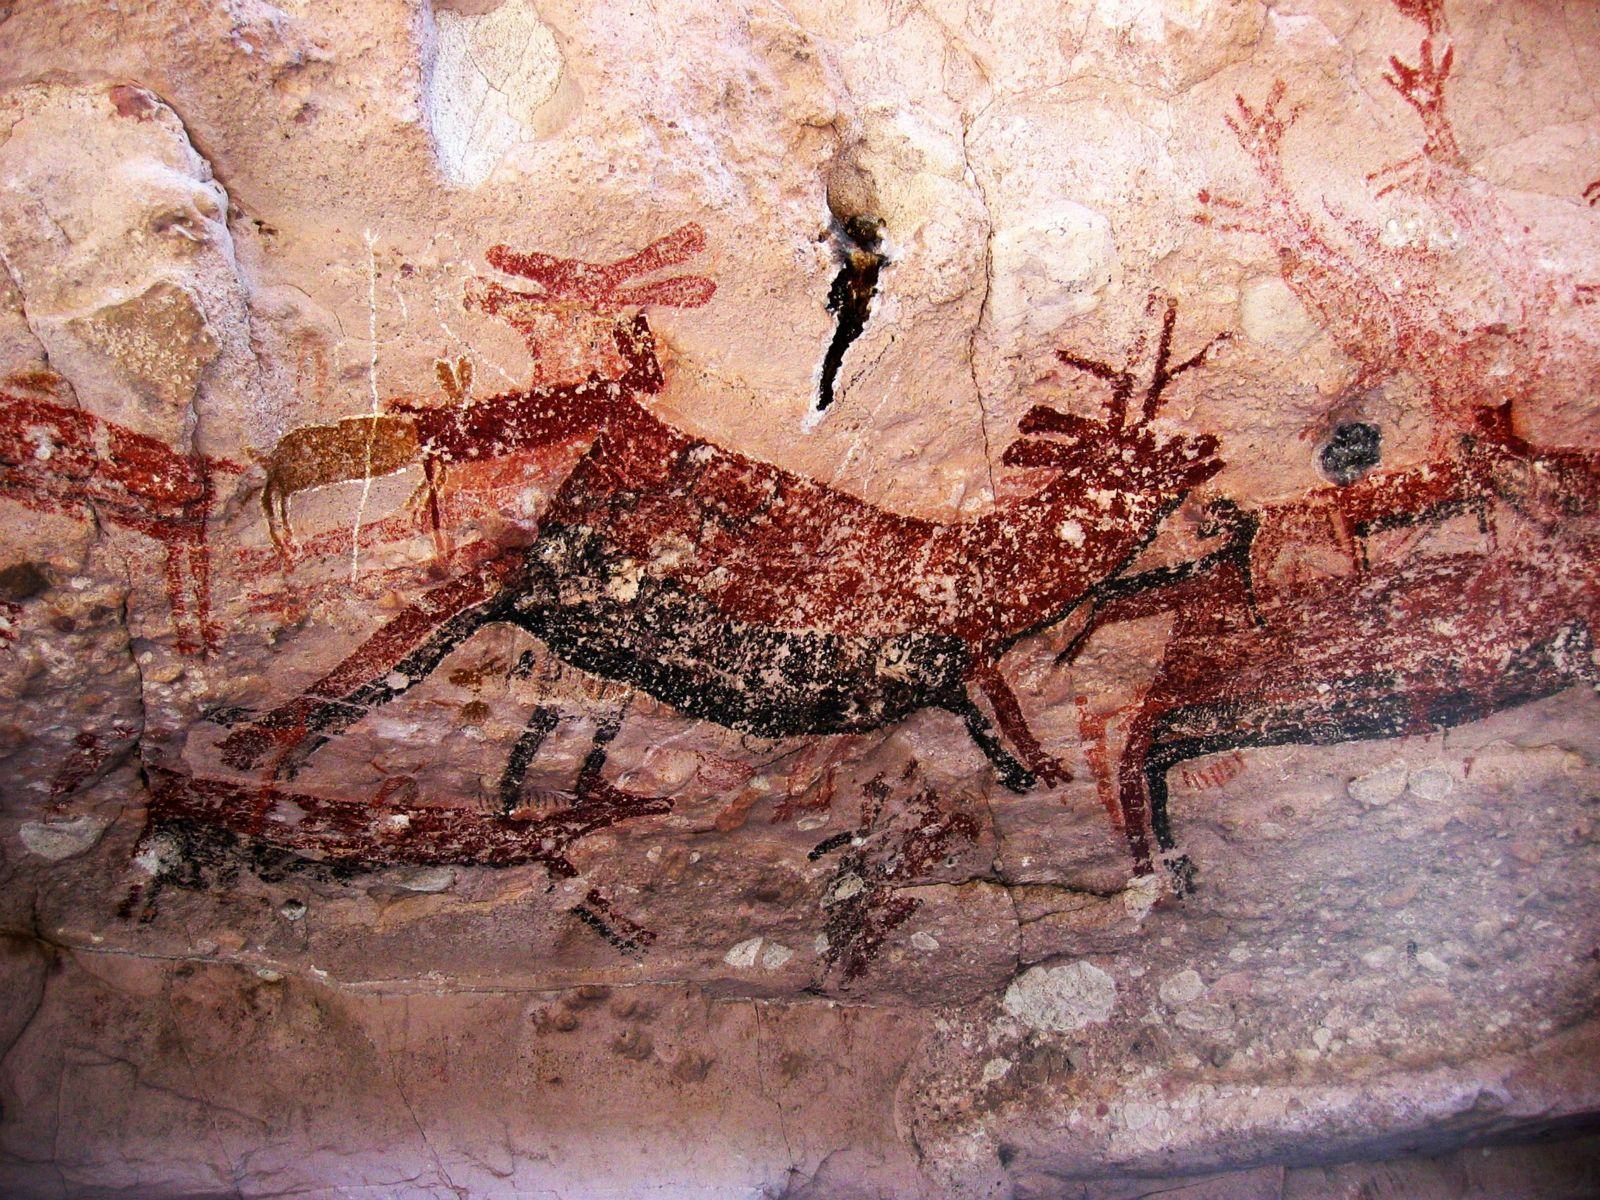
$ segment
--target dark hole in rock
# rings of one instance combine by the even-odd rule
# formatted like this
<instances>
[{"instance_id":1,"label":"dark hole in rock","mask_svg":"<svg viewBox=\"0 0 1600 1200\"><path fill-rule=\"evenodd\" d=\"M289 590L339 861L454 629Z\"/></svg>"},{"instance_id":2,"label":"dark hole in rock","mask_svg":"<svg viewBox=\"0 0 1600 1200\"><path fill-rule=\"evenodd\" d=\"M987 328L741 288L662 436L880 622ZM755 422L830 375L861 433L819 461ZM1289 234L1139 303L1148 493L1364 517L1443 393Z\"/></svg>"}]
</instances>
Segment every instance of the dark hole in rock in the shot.
<instances>
[{"instance_id":1,"label":"dark hole in rock","mask_svg":"<svg viewBox=\"0 0 1600 1200\"><path fill-rule=\"evenodd\" d=\"M50 587L50 581L37 564L29 562L19 562L0 569L0 598L13 603L18 603L37 597Z\"/></svg>"},{"instance_id":2,"label":"dark hole in rock","mask_svg":"<svg viewBox=\"0 0 1600 1200\"><path fill-rule=\"evenodd\" d=\"M879 218L857 215L836 222L834 233L841 247L843 263L831 286L826 304L827 310L837 314L837 327L823 360L817 405L819 411L826 410L834 400L837 375L848 347L860 336L870 315L871 302L876 293L881 269L886 257L880 250L883 223Z\"/></svg>"},{"instance_id":3,"label":"dark hole in rock","mask_svg":"<svg viewBox=\"0 0 1600 1200\"><path fill-rule=\"evenodd\" d=\"M1348 422L1335 428L1331 437L1319 452L1319 464L1323 473L1330 481L1340 485L1353 483L1379 464L1381 457L1381 432L1377 425L1365 422Z\"/></svg>"}]
</instances>

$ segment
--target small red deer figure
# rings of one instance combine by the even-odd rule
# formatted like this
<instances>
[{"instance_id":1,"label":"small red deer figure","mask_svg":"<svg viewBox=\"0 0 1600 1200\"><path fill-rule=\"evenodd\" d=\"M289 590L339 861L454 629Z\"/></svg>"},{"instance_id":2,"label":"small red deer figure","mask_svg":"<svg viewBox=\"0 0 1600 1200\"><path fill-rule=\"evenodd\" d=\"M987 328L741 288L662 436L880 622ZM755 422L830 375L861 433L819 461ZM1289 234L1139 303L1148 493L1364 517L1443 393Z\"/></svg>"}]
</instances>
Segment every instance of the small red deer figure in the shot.
<instances>
[{"instance_id":1,"label":"small red deer figure","mask_svg":"<svg viewBox=\"0 0 1600 1200\"><path fill-rule=\"evenodd\" d=\"M586 398L607 383L596 370L567 379L598 357L615 361L625 373L609 381L627 390L649 393L660 389L659 369L652 357L631 354L629 325L615 316L622 308L647 304L695 307L706 303L716 289L711 280L689 274L627 286L626 280L687 261L705 249L705 232L691 222L635 254L610 264L593 264L491 247L486 258L498 269L533 280L542 290L536 293L516 292L482 279L468 286L467 305L505 320L527 340L538 381L532 387L480 399L470 398L470 361L437 365L449 403L442 405L392 399L383 413L301 428L284 435L267 460L267 481L261 497L273 541L285 563L292 551L288 501L295 493L352 479L375 478L421 463L429 518L435 538L442 542L439 489L450 465L504 457L590 431L582 416L593 408ZM550 370L544 352L551 346L564 353ZM564 421L569 434L557 432Z\"/></svg>"}]
</instances>

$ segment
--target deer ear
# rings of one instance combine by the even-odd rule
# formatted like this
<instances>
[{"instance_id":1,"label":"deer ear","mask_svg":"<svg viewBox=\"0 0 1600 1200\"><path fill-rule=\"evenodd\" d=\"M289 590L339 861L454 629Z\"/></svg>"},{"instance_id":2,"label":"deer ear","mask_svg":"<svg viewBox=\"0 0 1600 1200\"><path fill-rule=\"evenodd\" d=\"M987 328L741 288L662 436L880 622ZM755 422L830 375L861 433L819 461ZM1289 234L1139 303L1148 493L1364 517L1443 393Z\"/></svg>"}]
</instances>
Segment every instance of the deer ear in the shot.
<instances>
[{"instance_id":1,"label":"deer ear","mask_svg":"<svg viewBox=\"0 0 1600 1200\"><path fill-rule=\"evenodd\" d=\"M1104 430L1098 422L1072 414L1059 411L1044 405L1036 405L1027 412L1019 423L1019 431L1024 434L1050 434L1065 435L1086 439Z\"/></svg>"}]
</instances>

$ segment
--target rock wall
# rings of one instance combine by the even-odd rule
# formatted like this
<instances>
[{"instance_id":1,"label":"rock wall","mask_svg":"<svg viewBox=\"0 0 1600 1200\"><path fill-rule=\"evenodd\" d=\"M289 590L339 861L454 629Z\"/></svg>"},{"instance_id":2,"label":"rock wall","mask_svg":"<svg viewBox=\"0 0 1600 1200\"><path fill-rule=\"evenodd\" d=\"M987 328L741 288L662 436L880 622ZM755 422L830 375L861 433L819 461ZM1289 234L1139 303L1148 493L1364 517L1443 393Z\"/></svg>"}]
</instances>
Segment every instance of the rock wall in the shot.
<instances>
[{"instance_id":1,"label":"rock wall","mask_svg":"<svg viewBox=\"0 0 1600 1200\"><path fill-rule=\"evenodd\" d=\"M101 3L25 0L0 7L0 994L0 1186L14 1196L1080 1196L1589 1195L1597 1189L1600 818L1600 392L1600 24L1581 0L1098 0L1066 4L468 0Z\"/></svg>"}]
</instances>

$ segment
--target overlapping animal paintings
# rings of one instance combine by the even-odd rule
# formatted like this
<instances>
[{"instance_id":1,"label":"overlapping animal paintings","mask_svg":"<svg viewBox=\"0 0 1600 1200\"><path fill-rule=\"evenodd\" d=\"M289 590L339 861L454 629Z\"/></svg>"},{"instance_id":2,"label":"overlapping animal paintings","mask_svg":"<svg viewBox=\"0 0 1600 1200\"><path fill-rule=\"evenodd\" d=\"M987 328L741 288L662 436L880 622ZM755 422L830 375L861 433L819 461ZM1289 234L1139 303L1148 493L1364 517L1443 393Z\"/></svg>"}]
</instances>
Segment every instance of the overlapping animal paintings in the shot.
<instances>
[{"instance_id":1,"label":"overlapping animal paintings","mask_svg":"<svg viewBox=\"0 0 1600 1200\"><path fill-rule=\"evenodd\" d=\"M479 396L470 354L437 364L441 396L289 431L255 468L186 455L61 403L46 376L11 381L0 417L0 497L39 508L82 505L160 544L179 649L202 655L220 644L210 604L213 574L273 575L272 604L291 604L306 565L392 540L430 538L439 582L392 605L313 683L210 714L220 733L209 775L180 760L148 761L151 831L206 828L347 872L394 864L538 865L571 877L573 844L595 830L670 813L674 799L621 787L609 756L634 695L647 695L680 716L803 753L933 710L960 724L1001 785L1017 793L1065 784L1074 747L1045 746L1008 679L1007 654L1028 638L1050 641L1060 670L1074 670L1106 625L1170 615L1152 679L1118 721L1118 749L1084 748L1138 874L1166 867L1179 894L1195 882L1167 809L1169 771L1210 755L1233 772L1249 747L1393 738L1440 730L1599 679L1592 640L1600 582L1600 450L1542 446L1521 431L1526 396L1544 361L1594 349L1557 344L1556 314L1589 304L1593 290L1540 265L1492 195L1466 173L1443 107L1453 57L1437 4L1402 5L1424 28L1417 64L1395 59L1389 81L1425 124L1423 152L1373 181L1482 236L1524 323L1490 323L1438 286L1432 250L1394 246L1300 199L1287 183L1280 152L1296 117L1281 86L1228 118L1262 185L1257 201L1199 195L1199 221L1227 233L1268 239L1287 285L1356 366L1346 398L1372 394L1401 372L1420 382L1434 438L1420 459L1389 466L1382 428L1344 401L1333 405L1316 454L1326 487L1268 503L1227 494L1219 440L1163 416L1164 405L1210 365L1229 333L1186 329L1175 301L1150 297L1147 341L1116 363L1060 349L1061 401L1028 408L1000 460L1033 482L979 515L946 523L901 514L675 427L655 406L667 382L650 311L716 303L712 277L673 270L716 257L699 225L687 224L625 259L601 265L494 246L485 257L502 279L473 281L466 307L521 334L537 365L531 383ZM354 796L317 777L318 753L427 683L455 652L494 629L518 629L536 647L496 664L506 678L564 669L587 681L589 742L566 783L549 787L535 767L568 711L539 700L495 771L489 804L461 807L402 785ZM872 831L890 787L880 775L862 789L861 830L817 845L813 859L842 849L869 882L831 941L842 972L856 975L908 910L893 891L907 867L978 836L972 820L920 782L908 783L904 810L923 814L890 855L871 857ZM411 469L421 477L412 505L357 529L298 529L295 497ZM508 461L561 464L548 501L510 536L462 539L463 517L492 502ZM270 549L231 552L207 543L216 479L257 470ZM1177 562L1160 556L1167 520L1181 507L1199 516L1203 552ZM579 917L631 953L650 941L596 894ZM1344 565L1307 578L1271 569L1286 545L1316 541ZM1466 519L1485 535L1472 547L1429 548L1427 530ZM733 794L752 772L730 759L723 774ZM807 803L828 805L834 785L820 773Z\"/></svg>"}]
</instances>

